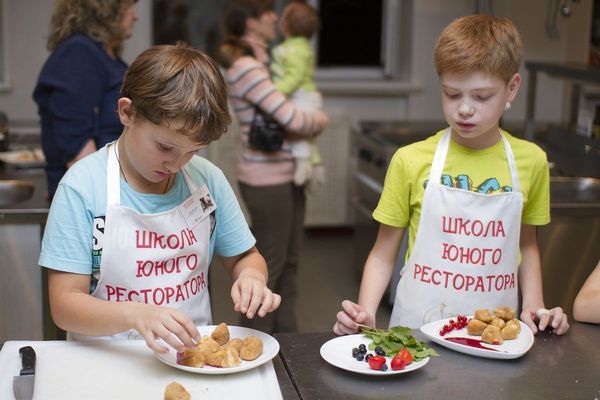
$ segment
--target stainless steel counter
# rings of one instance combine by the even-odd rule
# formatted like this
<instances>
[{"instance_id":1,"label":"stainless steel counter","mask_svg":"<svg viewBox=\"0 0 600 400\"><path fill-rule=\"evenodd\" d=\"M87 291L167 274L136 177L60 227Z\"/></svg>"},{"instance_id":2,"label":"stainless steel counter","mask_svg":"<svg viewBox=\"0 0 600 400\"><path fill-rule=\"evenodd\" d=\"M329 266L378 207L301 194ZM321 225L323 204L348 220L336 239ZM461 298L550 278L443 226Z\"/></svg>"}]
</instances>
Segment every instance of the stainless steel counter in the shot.
<instances>
[{"instance_id":1,"label":"stainless steel counter","mask_svg":"<svg viewBox=\"0 0 600 400\"><path fill-rule=\"evenodd\" d=\"M44 271L37 264L42 236L49 209L49 203L46 199L46 180L43 168L21 169L0 164L0 180L23 180L33 183L35 187L32 197L26 201L0 208L0 316L0 344L8 340L31 339L40 340L44 338L45 331L50 332L53 325L50 320L46 297L46 286L44 282ZM44 326L51 327L47 330Z\"/></svg>"}]
</instances>

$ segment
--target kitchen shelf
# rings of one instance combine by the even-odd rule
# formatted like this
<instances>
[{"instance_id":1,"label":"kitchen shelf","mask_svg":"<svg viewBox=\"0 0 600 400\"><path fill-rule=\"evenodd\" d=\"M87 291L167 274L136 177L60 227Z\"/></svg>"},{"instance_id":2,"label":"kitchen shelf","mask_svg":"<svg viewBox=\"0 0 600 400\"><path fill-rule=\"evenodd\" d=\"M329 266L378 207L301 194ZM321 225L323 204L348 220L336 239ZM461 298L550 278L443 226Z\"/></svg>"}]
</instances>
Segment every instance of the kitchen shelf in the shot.
<instances>
[{"instance_id":1,"label":"kitchen shelf","mask_svg":"<svg viewBox=\"0 0 600 400\"><path fill-rule=\"evenodd\" d=\"M534 119L536 97L537 81L537 76L539 72L543 72L555 78L565 80L571 83L572 88L570 102L570 109L569 126L574 127L576 122L579 99L582 84L600 85L600 68L582 63L564 63L550 62L529 61L524 64L528 71L529 77L527 90L525 124L525 139L533 141L535 124Z\"/></svg>"}]
</instances>

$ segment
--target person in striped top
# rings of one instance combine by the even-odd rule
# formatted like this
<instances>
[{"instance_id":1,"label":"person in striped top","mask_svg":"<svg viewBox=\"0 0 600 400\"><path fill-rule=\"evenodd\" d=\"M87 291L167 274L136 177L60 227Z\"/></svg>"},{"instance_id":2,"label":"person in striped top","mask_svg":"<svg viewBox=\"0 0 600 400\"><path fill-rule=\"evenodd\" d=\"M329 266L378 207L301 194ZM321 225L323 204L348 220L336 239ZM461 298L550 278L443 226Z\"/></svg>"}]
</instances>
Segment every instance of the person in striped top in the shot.
<instances>
[{"instance_id":1,"label":"person in striped top","mask_svg":"<svg viewBox=\"0 0 600 400\"><path fill-rule=\"evenodd\" d=\"M293 185L294 163L289 144L292 140L309 139L322 132L327 122L327 117L321 110L302 111L294 107L281 92L277 91L269 75L268 64L269 60L268 45L276 36L276 25L277 17L273 10L272 0L232 0L228 4L223 16L225 38L219 49L218 59L226 70L224 75L228 86L230 103L242 129L242 148L237 167L237 178L241 194L250 214L253 232L257 240L257 246L265 258L269 269L269 286L282 296L282 305L277 312L260 321L243 319L240 324L267 332L292 332L298 330L294 311L297 287L296 281L298 256L303 230L305 207L304 187ZM248 142L248 132L258 108L277 121L286 132L283 146L279 151L265 152L252 148Z\"/></svg>"}]
</instances>

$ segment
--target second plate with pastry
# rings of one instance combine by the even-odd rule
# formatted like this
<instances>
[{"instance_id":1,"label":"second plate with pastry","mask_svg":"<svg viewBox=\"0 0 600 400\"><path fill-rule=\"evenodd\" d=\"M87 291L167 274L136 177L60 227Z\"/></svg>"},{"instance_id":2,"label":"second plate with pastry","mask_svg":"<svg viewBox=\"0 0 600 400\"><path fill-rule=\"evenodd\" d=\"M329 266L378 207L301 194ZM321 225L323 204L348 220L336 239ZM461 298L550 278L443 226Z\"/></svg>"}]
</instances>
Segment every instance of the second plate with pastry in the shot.
<instances>
[{"instance_id":1,"label":"second plate with pastry","mask_svg":"<svg viewBox=\"0 0 600 400\"><path fill-rule=\"evenodd\" d=\"M481 335L468 335L467 328L457 329L441 335L440 332L444 325L448 325L451 318L431 322L423 326L419 329L430 340L443 346L456 351L474 356L499 359L514 359L522 356L529 351L534 342L534 337L532 332L528 326L522 322L518 321L521 328L519 335L513 340L504 340L502 344L490 344L483 341ZM474 316L466 316L470 319Z\"/></svg>"}]
</instances>

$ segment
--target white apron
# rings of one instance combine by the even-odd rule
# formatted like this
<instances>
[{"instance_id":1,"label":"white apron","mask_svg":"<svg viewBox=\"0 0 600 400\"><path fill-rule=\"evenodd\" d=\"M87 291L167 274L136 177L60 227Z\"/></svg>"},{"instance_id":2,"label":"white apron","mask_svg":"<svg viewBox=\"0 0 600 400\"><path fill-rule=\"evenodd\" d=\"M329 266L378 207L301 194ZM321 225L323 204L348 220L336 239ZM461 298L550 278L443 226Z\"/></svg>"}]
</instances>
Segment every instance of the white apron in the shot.
<instances>
[{"instance_id":1,"label":"white apron","mask_svg":"<svg viewBox=\"0 0 600 400\"><path fill-rule=\"evenodd\" d=\"M415 241L412 251L401 273L389 326L399 325L417 328L428 322L458 315L472 315L475 309L508 306L518 309L518 259L522 204L522 195L513 153L506 138L501 134L507 157L512 184L512 192L484 194L442 185L440 180L451 138L450 127L442 136L435 152L427 185L423 197L421 214Z\"/></svg>"},{"instance_id":2,"label":"white apron","mask_svg":"<svg viewBox=\"0 0 600 400\"><path fill-rule=\"evenodd\" d=\"M198 325L211 325L211 311L208 287L208 264L210 233L210 213L217 208L205 185L198 189L184 166L181 170L191 194L179 207L156 214L142 214L132 209L120 205L120 170L117 158L118 151L116 143L108 147L107 188L107 207L104 230L102 256L100 266L100 277L92 296L109 301L134 301L180 309ZM131 330L103 338L130 339L142 339L136 330ZM70 333L72 339L97 339L100 337L89 337Z\"/></svg>"}]
</instances>

